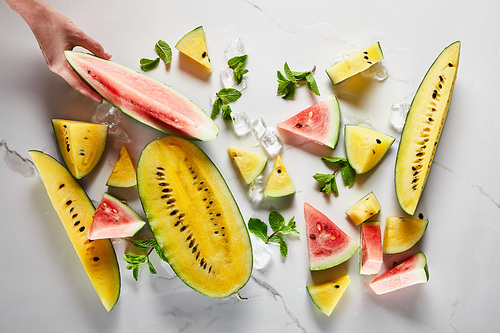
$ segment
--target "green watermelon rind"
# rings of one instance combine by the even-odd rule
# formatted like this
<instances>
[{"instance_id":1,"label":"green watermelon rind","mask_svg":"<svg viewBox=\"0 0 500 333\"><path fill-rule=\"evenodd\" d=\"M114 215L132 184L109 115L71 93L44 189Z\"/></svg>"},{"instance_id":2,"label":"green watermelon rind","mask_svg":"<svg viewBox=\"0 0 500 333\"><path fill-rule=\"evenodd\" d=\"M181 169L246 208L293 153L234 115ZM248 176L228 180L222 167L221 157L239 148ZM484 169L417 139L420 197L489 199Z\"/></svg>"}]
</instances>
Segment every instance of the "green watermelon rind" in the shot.
<instances>
[{"instance_id":1,"label":"green watermelon rind","mask_svg":"<svg viewBox=\"0 0 500 333\"><path fill-rule=\"evenodd\" d=\"M104 193L101 203L105 201L109 203L112 203L114 208L120 210L121 214L125 214L129 217L131 221L127 223L122 223L111 227L107 225L106 229L115 229L114 233L105 235L106 237L98 236L98 235L98 231L95 231L93 222L89 229L88 238L92 240L97 239L108 238L117 238L132 237L140 230L144 227L146 223L144 220L137 212L114 196L108 193ZM125 226L129 226L131 224L136 224L136 228L129 233L125 234L120 234L117 230L121 229ZM96 212L94 215L100 211L96 208Z\"/></svg>"},{"instance_id":2,"label":"green watermelon rind","mask_svg":"<svg viewBox=\"0 0 500 333\"><path fill-rule=\"evenodd\" d=\"M73 51L65 51L65 56L69 64L82 80L84 81L104 99L113 106L134 119L140 122L167 134L171 134L183 136L189 139L207 141L215 139L219 133L219 129L215 123L204 110L191 100L186 97L169 86L161 82L118 63L108 60L101 59L85 52ZM163 87L186 102L190 107L190 108L202 117L207 122L200 128L204 129L198 134L179 133L182 129L167 125L163 127L157 125L145 119L140 115L120 106L113 102L110 97L106 96L100 92L98 88L83 75L75 62L74 63L73 57L81 57L81 56L100 59L100 60L111 63L127 72L146 78L152 82Z\"/></svg>"}]
</instances>

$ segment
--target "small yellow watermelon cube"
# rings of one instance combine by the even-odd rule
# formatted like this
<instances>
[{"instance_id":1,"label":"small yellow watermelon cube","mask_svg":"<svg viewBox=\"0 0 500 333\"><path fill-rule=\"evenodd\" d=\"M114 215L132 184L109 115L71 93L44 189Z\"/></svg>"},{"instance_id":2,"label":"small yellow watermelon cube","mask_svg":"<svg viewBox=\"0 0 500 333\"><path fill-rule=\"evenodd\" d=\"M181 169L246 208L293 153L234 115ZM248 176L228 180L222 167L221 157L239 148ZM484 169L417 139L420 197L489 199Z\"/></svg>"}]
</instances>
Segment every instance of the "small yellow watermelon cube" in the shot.
<instances>
[{"instance_id":1,"label":"small yellow watermelon cube","mask_svg":"<svg viewBox=\"0 0 500 333\"><path fill-rule=\"evenodd\" d=\"M373 192L371 192L365 196L345 212L345 213L351 220L354 224L358 225L376 214L380 211L381 207Z\"/></svg>"}]
</instances>

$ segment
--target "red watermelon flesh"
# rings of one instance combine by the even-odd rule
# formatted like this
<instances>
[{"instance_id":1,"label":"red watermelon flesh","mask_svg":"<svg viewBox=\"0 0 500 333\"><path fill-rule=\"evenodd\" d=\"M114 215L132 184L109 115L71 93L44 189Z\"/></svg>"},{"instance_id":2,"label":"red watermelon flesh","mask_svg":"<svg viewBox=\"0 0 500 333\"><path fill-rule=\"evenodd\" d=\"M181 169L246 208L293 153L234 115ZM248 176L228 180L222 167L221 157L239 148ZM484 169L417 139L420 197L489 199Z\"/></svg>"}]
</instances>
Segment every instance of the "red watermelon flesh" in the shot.
<instances>
[{"instance_id":1,"label":"red watermelon flesh","mask_svg":"<svg viewBox=\"0 0 500 333\"><path fill-rule=\"evenodd\" d=\"M333 148L335 147L338 140L340 121L340 111L338 102L336 97L332 96L305 109L293 116L283 121L277 125L279 129L307 139L320 144Z\"/></svg>"},{"instance_id":2,"label":"red watermelon flesh","mask_svg":"<svg viewBox=\"0 0 500 333\"><path fill-rule=\"evenodd\" d=\"M375 275L379 273L383 262L382 241L380 224L377 220L372 222L365 222L361 224L361 238L360 261L360 274L365 275Z\"/></svg>"},{"instance_id":3,"label":"red watermelon flesh","mask_svg":"<svg viewBox=\"0 0 500 333\"><path fill-rule=\"evenodd\" d=\"M211 140L216 138L219 132L218 128L211 118L198 106L181 94L164 84L140 73L112 61L102 59L85 53L73 51L66 51L65 54L68 61L77 74L108 102L125 113L139 121L163 132L197 140Z\"/></svg>"},{"instance_id":4,"label":"red watermelon flesh","mask_svg":"<svg viewBox=\"0 0 500 333\"><path fill-rule=\"evenodd\" d=\"M88 233L88 238L91 240L97 239L130 237L134 235L145 225L145 221L132 209L127 205L123 203L118 199L107 193L105 193L93 216L93 220Z\"/></svg>"},{"instance_id":5,"label":"red watermelon flesh","mask_svg":"<svg viewBox=\"0 0 500 333\"><path fill-rule=\"evenodd\" d=\"M425 255L421 252L419 252L409 257L397 265L376 277L370 284L370 286L375 293L379 295L417 284L427 282L429 278L427 266L427 261Z\"/></svg>"},{"instance_id":6,"label":"red watermelon flesh","mask_svg":"<svg viewBox=\"0 0 500 333\"><path fill-rule=\"evenodd\" d=\"M355 254L359 248L359 245L340 229L336 224L323 214L309 204L305 202L304 207L309 255L310 270L320 270L329 268L343 263Z\"/></svg>"}]
</instances>

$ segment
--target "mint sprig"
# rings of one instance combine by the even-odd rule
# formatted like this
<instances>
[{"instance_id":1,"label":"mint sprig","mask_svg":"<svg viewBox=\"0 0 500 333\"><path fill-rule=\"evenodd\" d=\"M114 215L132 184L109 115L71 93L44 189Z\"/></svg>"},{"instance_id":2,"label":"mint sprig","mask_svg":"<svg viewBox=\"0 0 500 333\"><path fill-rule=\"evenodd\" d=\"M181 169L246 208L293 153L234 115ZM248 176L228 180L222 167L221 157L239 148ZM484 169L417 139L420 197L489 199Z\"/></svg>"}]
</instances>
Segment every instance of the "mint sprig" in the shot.
<instances>
[{"instance_id":1,"label":"mint sprig","mask_svg":"<svg viewBox=\"0 0 500 333\"><path fill-rule=\"evenodd\" d=\"M222 110L222 116L224 120L231 120L231 114L232 110L228 104L236 101L243 95L239 90L232 88L223 88L216 94L216 98L213 104L211 116L211 119L215 119Z\"/></svg>"},{"instance_id":2,"label":"mint sprig","mask_svg":"<svg viewBox=\"0 0 500 333\"><path fill-rule=\"evenodd\" d=\"M129 264L126 267L127 270L132 270L133 276L136 281L138 280L138 275L141 264L147 263L149 270L151 274L158 274L152 263L149 257L152 251L155 250L158 255L163 261L168 262L161 248L155 239L150 239L146 240L135 240L131 242L135 247L148 250L145 255L138 255L127 253L126 252L124 260Z\"/></svg>"},{"instance_id":3,"label":"mint sprig","mask_svg":"<svg viewBox=\"0 0 500 333\"><path fill-rule=\"evenodd\" d=\"M228 65L233 71L233 76L234 80L238 85L241 84L244 75L248 73L248 69L242 67L246 66L245 65L248 58L248 55L244 54L246 55L232 57L232 58L228 60Z\"/></svg>"},{"instance_id":4,"label":"mint sprig","mask_svg":"<svg viewBox=\"0 0 500 333\"><path fill-rule=\"evenodd\" d=\"M300 234L296 227L295 217L292 217L287 223L282 215L274 210L269 213L269 224L273 232L268 236L268 227L266 223L257 218L249 218L248 225L249 231L258 237L267 244L270 243L274 243L278 244L280 248L280 252L283 257L286 257L288 253L288 245L283 237L290 234Z\"/></svg>"},{"instance_id":5,"label":"mint sprig","mask_svg":"<svg viewBox=\"0 0 500 333\"><path fill-rule=\"evenodd\" d=\"M340 170L345 185L349 187L353 185L356 176L356 172L349 163L346 158L336 157L323 157L322 160L333 164L337 167L332 174L327 174L317 173L312 177L318 182L323 184L321 188L320 187L320 192L325 192L329 196L332 192L337 195L339 194L337 185L335 177L337 172Z\"/></svg>"},{"instance_id":6,"label":"mint sprig","mask_svg":"<svg viewBox=\"0 0 500 333\"><path fill-rule=\"evenodd\" d=\"M320 92L313 74L316 67L314 66L312 70L303 72L292 71L286 61L284 67L284 74L281 73L281 71L277 71L277 77L278 85L277 94L282 96L283 99L289 100L293 98L295 94L297 84L301 82L305 82L313 93L319 96Z\"/></svg>"},{"instance_id":7,"label":"mint sprig","mask_svg":"<svg viewBox=\"0 0 500 333\"><path fill-rule=\"evenodd\" d=\"M145 71L150 71L156 68L158 65L160 61L160 58L152 59L145 58L141 58L140 61L140 65L142 70Z\"/></svg>"}]
</instances>

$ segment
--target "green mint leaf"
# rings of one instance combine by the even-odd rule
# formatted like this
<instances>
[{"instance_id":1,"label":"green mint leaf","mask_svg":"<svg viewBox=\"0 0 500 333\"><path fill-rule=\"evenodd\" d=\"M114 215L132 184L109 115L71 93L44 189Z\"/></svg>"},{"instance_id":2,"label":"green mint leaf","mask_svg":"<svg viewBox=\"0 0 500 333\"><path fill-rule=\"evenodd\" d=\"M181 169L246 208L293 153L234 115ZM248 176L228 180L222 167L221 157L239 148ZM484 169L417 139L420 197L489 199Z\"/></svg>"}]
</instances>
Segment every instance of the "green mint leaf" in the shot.
<instances>
[{"instance_id":1,"label":"green mint leaf","mask_svg":"<svg viewBox=\"0 0 500 333\"><path fill-rule=\"evenodd\" d=\"M330 181L326 183L320 188L320 192L323 192L327 194L327 196L330 196L332 191L332 182Z\"/></svg>"},{"instance_id":2,"label":"green mint leaf","mask_svg":"<svg viewBox=\"0 0 500 333\"><path fill-rule=\"evenodd\" d=\"M277 94L280 95L286 94L288 86L291 83L293 85L290 81L284 80L286 81L282 81L278 80L278 85Z\"/></svg>"},{"instance_id":3,"label":"green mint leaf","mask_svg":"<svg viewBox=\"0 0 500 333\"><path fill-rule=\"evenodd\" d=\"M218 115L219 114L222 107L222 99L221 101L220 97L217 97L214 102L213 104L211 116L211 119L215 119Z\"/></svg>"},{"instance_id":4,"label":"green mint leaf","mask_svg":"<svg viewBox=\"0 0 500 333\"><path fill-rule=\"evenodd\" d=\"M324 183L330 182L335 176L332 174L326 174L316 173L313 177L316 181Z\"/></svg>"},{"instance_id":5,"label":"green mint leaf","mask_svg":"<svg viewBox=\"0 0 500 333\"><path fill-rule=\"evenodd\" d=\"M301 80L305 79L308 74L311 74L311 72L309 71L302 72L298 72L292 71L293 75L297 80Z\"/></svg>"},{"instance_id":6,"label":"green mint leaf","mask_svg":"<svg viewBox=\"0 0 500 333\"><path fill-rule=\"evenodd\" d=\"M293 98L295 94L296 83L294 82L289 82L285 90L285 95L284 93L283 99L288 100L294 99Z\"/></svg>"},{"instance_id":7,"label":"green mint leaf","mask_svg":"<svg viewBox=\"0 0 500 333\"><path fill-rule=\"evenodd\" d=\"M281 233L284 235L291 234L291 233L296 234L300 234L300 233L296 228L296 226L295 217L292 217L289 221L287 225L281 229Z\"/></svg>"},{"instance_id":8,"label":"green mint leaf","mask_svg":"<svg viewBox=\"0 0 500 333\"><path fill-rule=\"evenodd\" d=\"M153 274L157 274L157 272L154 267L152 263L149 259L148 257L147 263L149 268L150 273Z\"/></svg>"},{"instance_id":9,"label":"green mint leaf","mask_svg":"<svg viewBox=\"0 0 500 333\"><path fill-rule=\"evenodd\" d=\"M224 105L225 104L232 103L238 100L242 95L242 94L239 90L232 88L224 88L219 91L218 95Z\"/></svg>"},{"instance_id":10,"label":"green mint leaf","mask_svg":"<svg viewBox=\"0 0 500 333\"><path fill-rule=\"evenodd\" d=\"M334 177L330 183L331 185L331 191L335 193L337 195L339 194L337 185L336 180Z\"/></svg>"},{"instance_id":11,"label":"green mint leaf","mask_svg":"<svg viewBox=\"0 0 500 333\"><path fill-rule=\"evenodd\" d=\"M315 79L312 73L310 71L305 77L306 80L310 89L315 95L320 96L319 88L318 87Z\"/></svg>"},{"instance_id":12,"label":"green mint leaf","mask_svg":"<svg viewBox=\"0 0 500 333\"><path fill-rule=\"evenodd\" d=\"M349 187L353 185L356 176L356 172L348 162L347 162L341 166L341 174L344 181L345 185Z\"/></svg>"},{"instance_id":13,"label":"green mint leaf","mask_svg":"<svg viewBox=\"0 0 500 333\"><path fill-rule=\"evenodd\" d=\"M160 58L157 58L153 60L145 58L141 58L143 59L140 59L140 65L142 70L145 71L149 71L155 69L158 65L160 61Z\"/></svg>"},{"instance_id":14,"label":"green mint leaf","mask_svg":"<svg viewBox=\"0 0 500 333\"><path fill-rule=\"evenodd\" d=\"M285 225L285 220L283 216L278 212L274 210L272 210L269 214L269 223L271 227L274 232L279 232Z\"/></svg>"},{"instance_id":15,"label":"green mint leaf","mask_svg":"<svg viewBox=\"0 0 500 333\"><path fill-rule=\"evenodd\" d=\"M280 235L276 234L274 234L274 235L270 237L269 242L279 244L281 256L286 257L288 253L288 247L286 242Z\"/></svg>"},{"instance_id":16,"label":"green mint leaf","mask_svg":"<svg viewBox=\"0 0 500 333\"><path fill-rule=\"evenodd\" d=\"M250 218L248 223L248 227L249 231L258 237L265 242L267 242L267 225L261 220L257 218Z\"/></svg>"},{"instance_id":17,"label":"green mint leaf","mask_svg":"<svg viewBox=\"0 0 500 333\"><path fill-rule=\"evenodd\" d=\"M132 243L134 246L143 249L147 249L153 247L157 245L156 239L149 239L147 240L133 240Z\"/></svg>"},{"instance_id":18,"label":"green mint leaf","mask_svg":"<svg viewBox=\"0 0 500 333\"><path fill-rule=\"evenodd\" d=\"M282 81L283 82L288 82L289 80L280 72L282 71L277 71L277 74L278 82Z\"/></svg>"},{"instance_id":19,"label":"green mint leaf","mask_svg":"<svg viewBox=\"0 0 500 333\"><path fill-rule=\"evenodd\" d=\"M133 276L136 281L138 280L139 266L137 266L133 268Z\"/></svg>"},{"instance_id":20,"label":"green mint leaf","mask_svg":"<svg viewBox=\"0 0 500 333\"><path fill-rule=\"evenodd\" d=\"M293 73L289 67L289 66L286 61L284 65L284 70L285 74L289 81L296 83L297 80L296 79Z\"/></svg>"},{"instance_id":21,"label":"green mint leaf","mask_svg":"<svg viewBox=\"0 0 500 333\"><path fill-rule=\"evenodd\" d=\"M159 40L155 46L155 49L158 56L161 60L163 60L165 64L169 64L171 62L172 58L172 52L170 46L165 41L161 40Z\"/></svg>"},{"instance_id":22,"label":"green mint leaf","mask_svg":"<svg viewBox=\"0 0 500 333\"><path fill-rule=\"evenodd\" d=\"M233 71L233 78L236 83L236 84L240 85L243 80L243 75L247 74L248 72L248 70L244 68L243 67L242 63L239 63L235 69Z\"/></svg>"},{"instance_id":23,"label":"green mint leaf","mask_svg":"<svg viewBox=\"0 0 500 333\"><path fill-rule=\"evenodd\" d=\"M344 158L338 157L322 157L322 160L336 165L342 164L347 162L348 161Z\"/></svg>"},{"instance_id":24,"label":"green mint leaf","mask_svg":"<svg viewBox=\"0 0 500 333\"><path fill-rule=\"evenodd\" d=\"M222 111L222 116L224 120L232 120L232 119L231 115L232 111L229 105L225 104L223 104L221 109Z\"/></svg>"},{"instance_id":25,"label":"green mint leaf","mask_svg":"<svg viewBox=\"0 0 500 333\"><path fill-rule=\"evenodd\" d=\"M235 69L238 65L244 66L248 58L248 55L244 54L246 55L231 57L233 58L229 59L227 63L230 68Z\"/></svg>"}]
</instances>

